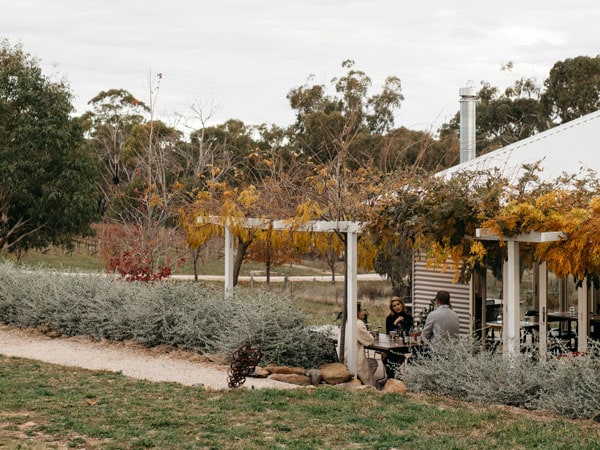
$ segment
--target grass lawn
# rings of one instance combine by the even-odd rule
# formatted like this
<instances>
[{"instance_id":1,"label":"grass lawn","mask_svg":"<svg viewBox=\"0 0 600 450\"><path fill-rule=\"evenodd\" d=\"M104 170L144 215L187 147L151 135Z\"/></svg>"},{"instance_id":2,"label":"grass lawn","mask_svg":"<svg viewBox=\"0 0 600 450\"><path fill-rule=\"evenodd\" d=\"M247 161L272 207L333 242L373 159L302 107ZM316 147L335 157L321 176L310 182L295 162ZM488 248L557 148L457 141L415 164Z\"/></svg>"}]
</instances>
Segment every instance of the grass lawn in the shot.
<instances>
[{"instance_id":1,"label":"grass lawn","mask_svg":"<svg viewBox=\"0 0 600 450\"><path fill-rule=\"evenodd\" d=\"M246 390L211 391L169 383L154 383L127 378L119 374L62 367L23 359L0 357L0 448L173 449L395 449L526 449L533 448L556 449L597 449L600 441L600 425L590 421L578 421L505 407L487 407L420 395L382 394L378 392L350 391L324 386L316 388L289 390Z\"/></svg>"},{"instance_id":2,"label":"grass lawn","mask_svg":"<svg viewBox=\"0 0 600 450\"><path fill-rule=\"evenodd\" d=\"M82 244L76 246L71 252L57 247L50 247L42 251L30 250L21 256L21 263L30 266L39 266L61 270L102 272L104 268L103 262L98 253L96 247L89 248ZM272 274L285 275L329 275L321 263L317 261L304 264L288 264L272 268ZM219 252L215 251L214 254L204 254L198 266L199 275L224 275L224 261L222 256L218 256ZM193 275L193 265L188 255L180 249L176 248L171 256L174 261L184 258L185 262L178 266L173 267L173 273L188 275ZM265 269L264 264L251 261L245 261L242 266L240 275L263 274ZM0 259L16 261L15 254L0 253ZM337 271L343 270L341 262Z\"/></svg>"}]
</instances>

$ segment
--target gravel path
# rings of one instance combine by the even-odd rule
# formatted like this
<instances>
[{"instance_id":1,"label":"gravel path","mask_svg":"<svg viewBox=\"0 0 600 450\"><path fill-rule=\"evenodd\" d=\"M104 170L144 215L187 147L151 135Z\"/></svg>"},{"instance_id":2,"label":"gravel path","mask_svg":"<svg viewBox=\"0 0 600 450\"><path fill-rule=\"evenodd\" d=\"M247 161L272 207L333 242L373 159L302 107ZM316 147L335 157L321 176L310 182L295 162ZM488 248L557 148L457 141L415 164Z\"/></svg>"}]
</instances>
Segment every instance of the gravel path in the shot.
<instances>
[{"instance_id":1,"label":"gravel path","mask_svg":"<svg viewBox=\"0 0 600 450\"><path fill-rule=\"evenodd\" d=\"M95 341L87 337L76 337L70 338L50 337L36 330L24 330L6 326L0 326L0 355L32 359L60 365L84 368L92 370L104 370L118 372L129 377L159 382L174 382L184 385L201 386L213 389L228 389L227 378L228 366L219 365L199 355L163 348L148 349L136 344L126 343L113 343L106 341ZM247 378L243 386L249 388L268 388L291 389L297 386L269 379Z\"/></svg>"}]
</instances>

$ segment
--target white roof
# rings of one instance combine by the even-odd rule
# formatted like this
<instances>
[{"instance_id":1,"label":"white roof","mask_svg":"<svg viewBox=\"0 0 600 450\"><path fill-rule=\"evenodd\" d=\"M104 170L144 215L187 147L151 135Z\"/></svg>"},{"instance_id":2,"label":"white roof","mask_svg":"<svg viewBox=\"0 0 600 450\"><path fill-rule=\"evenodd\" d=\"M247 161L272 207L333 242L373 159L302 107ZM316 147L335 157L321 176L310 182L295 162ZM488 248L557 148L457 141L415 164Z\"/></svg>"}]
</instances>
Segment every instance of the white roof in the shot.
<instances>
[{"instance_id":1,"label":"white roof","mask_svg":"<svg viewBox=\"0 0 600 450\"><path fill-rule=\"evenodd\" d=\"M522 166L540 161L540 167L544 170L538 174L544 180L551 181L563 174L574 175L590 169L600 174L600 111L596 111L556 127L478 157L438 173L438 175L448 177L460 171L489 170L496 168L509 180L516 181L523 171Z\"/></svg>"}]
</instances>

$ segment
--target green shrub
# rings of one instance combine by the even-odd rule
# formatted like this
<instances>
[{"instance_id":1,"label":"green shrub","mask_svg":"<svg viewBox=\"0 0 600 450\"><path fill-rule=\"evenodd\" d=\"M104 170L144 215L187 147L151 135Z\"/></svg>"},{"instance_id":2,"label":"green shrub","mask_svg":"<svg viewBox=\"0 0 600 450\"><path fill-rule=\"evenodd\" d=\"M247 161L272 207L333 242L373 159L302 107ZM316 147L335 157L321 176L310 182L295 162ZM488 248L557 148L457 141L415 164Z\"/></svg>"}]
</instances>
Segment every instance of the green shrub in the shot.
<instances>
[{"instance_id":1,"label":"green shrub","mask_svg":"<svg viewBox=\"0 0 600 450\"><path fill-rule=\"evenodd\" d=\"M312 331L307 327L304 313L293 306L287 297L266 292L237 290L230 298L224 299L222 290L211 288L201 283L162 281L151 284L124 282L104 275L90 274L66 274L50 271L28 271L6 263L0 265L0 322L20 327L37 327L43 325L57 331L66 336L83 335L114 340L133 340L151 346L168 345L201 353L220 353L229 359L244 341L261 348L263 355L261 363L269 362L311 368L331 360L333 355L332 344L327 336Z\"/></svg>"}]
</instances>

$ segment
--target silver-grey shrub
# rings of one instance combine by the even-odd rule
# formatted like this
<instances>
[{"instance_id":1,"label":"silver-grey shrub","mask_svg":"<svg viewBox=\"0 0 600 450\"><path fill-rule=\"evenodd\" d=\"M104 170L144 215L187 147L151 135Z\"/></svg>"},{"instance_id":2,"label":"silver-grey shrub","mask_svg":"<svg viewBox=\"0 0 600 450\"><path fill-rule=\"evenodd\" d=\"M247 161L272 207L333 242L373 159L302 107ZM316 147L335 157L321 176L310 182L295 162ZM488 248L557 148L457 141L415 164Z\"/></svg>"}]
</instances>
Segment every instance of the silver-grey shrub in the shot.
<instances>
[{"instance_id":1,"label":"silver-grey shrub","mask_svg":"<svg viewBox=\"0 0 600 450\"><path fill-rule=\"evenodd\" d=\"M497 403L525 407L529 406L540 388L540 374L536 371L537 363L530 357L523 354L514 355L510 358L486 351L482 352L478 341L464 338L450 343L422 358L418 358L414 364L409 365L404 379L411 389L482 403Z\"/></svg>"},{"instance_id":2,"label":"silver-grey shrub","mask_svg":"<svg viewBox=\"0 0 600 450\"><path fill-rule=\"evenodd\" d=\"M542 386L535 407L542 409L548 409L573 418L591 418L600 419L600 344L596 342L590 342L588 348L588 352L583 355L566 354L566 356L551 358L548 362L546 373L545 382Z\"/></svg>"},{"instance_id":3,"label":"silver-grey shrub","mask_svg":"<svg viewBox=\"0 0 600 450\"><path fill-rule=\"evenodd\" d=\"M575 418L595 418L600 412L600 375L600 364L598 347L593 344L590 352L584 355L557 358L552 355L546 359L534 357L530 354L504 355L481 350L481 344L478 340L462 339L409 364L404 375L404 380L410 390L446 396L468 401L489 404L503 404L532 409L545 409Z\"/></svg>"},{"instance_id":4,"label":"silver-grey shrub","mask_svg":"<svg viewBox=\"0 0 600 450\"><path fill-rule=\"evenodd\" d=\"M326 335L313 332L307 327L304 313L293 306L288 298L266 292L236 290L232 297L224 300L222 291L200 283L165 281L153 284L124 282L104 275L88 274L65 274L54 271L25 270L8 263L0 264L0 323L23 327L37 327L43 325L57 331L66 336L83 335L114 340L133 340L151 346L168 345L201 353L219 353L229 359L244 341L261 348L263 355L261 362L294 365L310 368L331 360L333 355L332 343Z\"/></svg>"}]
</instances>

